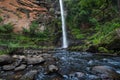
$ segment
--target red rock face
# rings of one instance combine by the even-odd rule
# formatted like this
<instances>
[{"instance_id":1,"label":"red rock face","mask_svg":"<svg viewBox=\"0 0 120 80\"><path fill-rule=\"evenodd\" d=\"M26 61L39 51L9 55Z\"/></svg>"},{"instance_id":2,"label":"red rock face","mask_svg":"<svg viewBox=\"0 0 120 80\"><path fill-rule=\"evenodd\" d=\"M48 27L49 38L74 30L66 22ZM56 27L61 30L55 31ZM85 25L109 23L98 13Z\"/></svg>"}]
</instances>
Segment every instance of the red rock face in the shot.
<instances>
[{"instance_id":1,"label":"red rock face","mask_svg":"<svg viewBox=\"0 0 120 80\"><path fill-rule=\"evenodd\" d=\"M15 28L14 27L14 32L18 32L22 30L23 27L28 28L29 28L29 26L31 22L32 21L36 19L37 19L37 14L45 14L47 11L47 9L43 7L39 6L41 5L36 4L36 0L0 0L0 15L4 20L3 22L4 24L11 23L13 24Z\"/></svg>"}]
</instances>

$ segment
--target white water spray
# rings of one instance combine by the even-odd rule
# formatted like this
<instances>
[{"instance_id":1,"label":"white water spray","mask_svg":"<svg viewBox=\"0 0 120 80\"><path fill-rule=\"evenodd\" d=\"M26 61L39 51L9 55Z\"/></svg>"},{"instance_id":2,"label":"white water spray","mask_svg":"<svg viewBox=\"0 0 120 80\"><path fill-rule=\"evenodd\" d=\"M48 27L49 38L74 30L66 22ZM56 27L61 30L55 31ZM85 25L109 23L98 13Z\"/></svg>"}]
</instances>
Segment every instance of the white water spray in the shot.
<instances>
[{"instance_id":1,"label":"white water spray","mask_svg":"<svg viewBox=\"0 0 120 80\"><path fill-rule=\"evenodd\" d=\"M67 36L65 23L65 18L64 13L63 0L59 0L61 13L62 26L62 35L63 39L62 42L63 40L62 48L67 48L68 47Z\"/></svg>"}]
</instances>

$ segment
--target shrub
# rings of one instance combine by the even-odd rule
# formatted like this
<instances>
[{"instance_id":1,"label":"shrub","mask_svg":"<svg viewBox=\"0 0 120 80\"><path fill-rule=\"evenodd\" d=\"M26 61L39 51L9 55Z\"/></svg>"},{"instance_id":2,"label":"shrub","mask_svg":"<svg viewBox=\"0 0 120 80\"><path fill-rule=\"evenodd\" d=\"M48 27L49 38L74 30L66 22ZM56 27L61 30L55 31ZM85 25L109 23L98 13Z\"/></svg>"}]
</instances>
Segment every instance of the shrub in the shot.
<instances>
[{"instance_id":1,"label":"shrub","mask_svg":"<svg viewBox=\"0 0 120 80\"><path fill-rule=\"evenodd\" d=\"M4 24L0 26L0 32L3 33L12 33L14 28L12 24L10 23L6 24Z\"/></svg>"},{"instance_id":2,"label":"shrub","mask_svg":"<svg viewBox=\"0 0 120 80\"><path fill-rule=\"evenodd\" d=\"M23 34L28 35L31 37L35 37L46 38L48 35L49 31L47 29L43 31L42 32L39 28L39 23L37 21L33 21L32 24L31 24L29 29L27 29L23 28Z\"/></svg>"},{"instance_id":3,"label":"shrub","mask_svg":"<svg viewBox=\"0 0 120 80\"><path fill-rule=\"evenodd\" d=\"M24 35L28 35L30 32L30 30L23 27L22 32Z\"/></svg>"}]
</instances>

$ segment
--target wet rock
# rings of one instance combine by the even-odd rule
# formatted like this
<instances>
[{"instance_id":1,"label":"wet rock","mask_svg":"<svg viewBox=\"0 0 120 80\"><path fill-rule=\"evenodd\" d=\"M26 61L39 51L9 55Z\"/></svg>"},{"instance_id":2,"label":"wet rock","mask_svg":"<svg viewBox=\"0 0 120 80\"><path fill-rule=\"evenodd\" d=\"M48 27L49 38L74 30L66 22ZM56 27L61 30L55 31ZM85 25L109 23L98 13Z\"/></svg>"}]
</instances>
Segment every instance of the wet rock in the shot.
<instances>
[{"instance_id":1,"label":"wet rock","mask_svg":"<svg viewBox=\"0 0 120 80\"><path fill-rule=\"evenodd\" d=\"M41 57L28 57L27 60L27 64L32 65L39 64L46 61Z\"/></svg>"},{"instance_id":2,"label":"wet rock","mask_svg":"<svg viewBox=\"0 0 120 80\"><path fill-rule=\"evenodd\" d=\"M84 76L85 74L81 72L76 72L71 74L68 76L80 78Z\"/></svg>"},{"instance_id":3,"label":"wet rock","mask_svg":"<svg viewBox=\"0 0 120 80\"><path fill-rule=\"evenodd\" d=\"M81 72L76 72L75 75L77 77L83 77L85 74Z\"/></svg>"},{"instance_id":4,"label":"wet rock","mask_svg":"<svg viewBox=\"0 0 120 80\"><path fill-rule=\"evenodd\" d=\"M27 58L23 55L13 55L12 57L16 59L21 59L22 60Z\"/></svg>"},{"instance_id":5,"label":"wet rock","mask_svg":"<svg viewBox=\"0 0 120 80\"><path fill-rule=\"evenodd\" d=\"M16 59L19 58L18 55L13 55L12 57Z\"/></svg>"},{"instance_id":6,"label":"wet rock","mask_svg":"<svg viewBox=\"0 0 120 80\"><path fill-rule=\"evenodd\" d=\"M15 66L13 65L4 65L3 68L3 70L8 71L16 69L15 68Z\"/></svg>"},{"instance_id":7,"label":"wet rock","mask_svg":"<svg viewBox=\"0 0 120 80\"><path fill-rule=\"evenodd\" d=\"M13 62L13 58L11 56L7 55L0 55L0 65L5 65Z\"/></svg>"},{"instance_id":8,"label":"wet rock","mask_svg":"<svg viewBox=\"0 0 120 80\"><path fill-rule=\"evenodd\" d=\"M27 58L23 55L19 56L19 59L25 59Z\"/></svg>"},{"instance_id":9,"label":"wet rock","mask_svg":"<svg viewBox=\"0 0 120 80\"><path fill-rule=\"evenodd\" d=\"M17 67L18 66L22 63L22 60L16 59L14 63L12 64Z\"/></svg>"},{"instance_id":10,"label":"wet rock","mask_svg":"<svg viewBox=\"0 0 120 80\"><path fill-rule=\"evenodd\" d=\"M36 70L32 70L28 72L19 79L20 80L34 80L34 78L38 71Z\"/></svg>"},{"instance_id":11,"label":"wet rock","mask_svg":"<svg viewBox=\"0 0 120 80\"><path fill-rule=\"evenodd\" d=\"M20 71L25 69L27 67L25 66L27 65L24 64L20 65L20 66L15 68L15 71Z\"/></svg>"},{"instance_id":12,"label":"wet rock","mask_svg":"<svg viewBox=\"0 0 120 80\"><path fill-rule=\"evenodd\" d=\"M101 80L98 76L94 75L88 75L88 79L93 80Z\"/></svg>"},{"instance_id":13,"label":"wet rock","mask_svg":"<svg viewBox=\"0 0 120 80\"><path fill-rule=\"evenodd\" d=\"M114 80L119 79L120 79L120 74L119 74L114 70L115 69L109 66L96 66L92 68L93 73L98 75L102 78L103 78L116 79Z\"/></svg>"},{"instance_id":14,"label":"wet rock","mask_svg":"<svg viewBox=\"0 0 120 80\"><path fill-rule=\"evenodd\" d=\"M58 67L54 65L49 65L48 68L49 71L47 72L54 72L58 71Z\"/></svg>"}]
</instances>

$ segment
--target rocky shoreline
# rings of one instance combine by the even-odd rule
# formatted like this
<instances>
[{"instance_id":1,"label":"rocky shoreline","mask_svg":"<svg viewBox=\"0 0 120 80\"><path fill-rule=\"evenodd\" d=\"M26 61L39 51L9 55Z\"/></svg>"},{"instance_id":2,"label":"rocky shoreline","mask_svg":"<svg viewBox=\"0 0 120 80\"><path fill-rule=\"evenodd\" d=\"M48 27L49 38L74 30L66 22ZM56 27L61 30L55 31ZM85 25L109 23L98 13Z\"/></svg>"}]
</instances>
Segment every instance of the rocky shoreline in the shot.
<instances>
[{"instance_id":1,"label":"rocky shoreline","mask_svg":"<svg viewBox=\"0 0 120 80\"><path fill-rule=\"evenodd\" d=\"M57 58L56 58L53 56L55 52L56 52L58 51L50 50L44 50L44 52L40 50L32 50L34 51L30 50L30 51L28 50L24 50L26 51L26 55L25 53L17 54L19 53L15 54L9 55L8 54L0 55L0 79L3 80L36 80L37 73L38 75L40 71L41 72L42 69L44 69L44 73L42 74L47 75L51 75L51 73L53 73L57 74L57 78L55 76L55 80L58 79L56 80L64 80L63 78L65 77L63 73L61 73L60 68L58 65L56 65L58 61ZM111 77L111 80L114 80L112 79L118 80L119 77L120 79L120 74L119 74L114 70L115 69L109 66L100 65L98 66L96 65L91 68L92 73L99 76L105 78L109 78L106 80L110 80ZM86 74L82 72L76 72L74 73L69 75L75 75L80 78L84 77ZM97 76L93 76L95 79L95 77L99 78ZM90 60L88 63L91 64ZM30 53L27 53L28 52Z\"/></svg>"},{"instance_id":2,"label":"rocky shoreline","mask_svg":"<svg viewBox=\"0 0 120 80\"><path fill-rule=\"evenodd\" d=\"M32 75L33 77L35 73L36 75L38 71L39 70L35 68L41 66L49 67L47 66L52 65L48 63L50 62L49 61L52 63L54 63L50 61L53 59L50 60L51 57L52 59L52 55L53 54L46 53L42 54L44 53L40 50L38 51L37 49L34 53L34 51L30 52L32 51L30 50L31 51L25 50L26 54L23 53L19 54L7 55L9 54L0 55L0 75L1 73L0 78L4 77L3 78L3 80L4 80L4 78L7 80L8 80L8 79L4 76L8 76L10 75L9 73L13 74L10 76L12 78L10 79L9 80L18 80L20 78L20 79L21 80L27 80L25 79L21 79L20 76L21 78L22 74L19 75L19 77L16 78L16 76L18 76L17 73L25 73L25 72L27 73L23 75L30 75L30 76ZM52 71L52 67L55 68L53 67L55 66L50 66L50 71ZM20 55L23 54L25 55ZM47 72L49 72L48 70ZM30 80L32 80L31 78Z\"/></svg>"}]
</instances>

